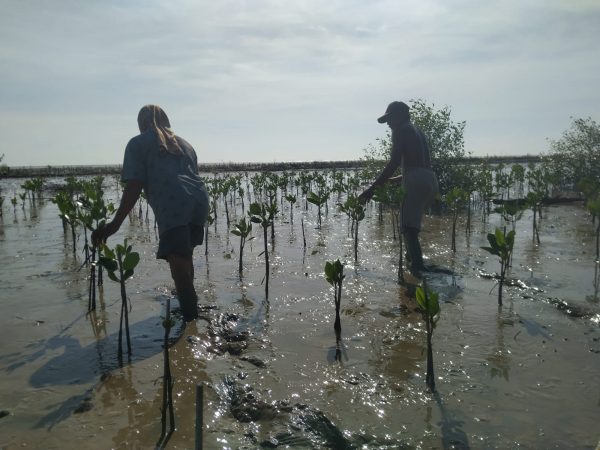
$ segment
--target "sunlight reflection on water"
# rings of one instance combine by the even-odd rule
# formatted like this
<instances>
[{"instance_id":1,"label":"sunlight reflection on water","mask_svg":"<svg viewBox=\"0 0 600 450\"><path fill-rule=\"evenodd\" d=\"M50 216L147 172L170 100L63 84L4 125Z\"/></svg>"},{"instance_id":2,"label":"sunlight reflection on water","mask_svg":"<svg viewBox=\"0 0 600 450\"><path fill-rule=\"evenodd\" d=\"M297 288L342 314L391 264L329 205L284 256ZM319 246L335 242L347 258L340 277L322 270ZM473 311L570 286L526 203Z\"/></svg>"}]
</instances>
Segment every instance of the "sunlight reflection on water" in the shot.
<instances>
[{"instance_id":1,"label":"sunlight reflection on water","mask_svg":"<svg viewBox=\"0 0 600 450\"><path fill-rule=\"evenodd\" d=\"M542 229L542 245L532 245L527 213L519 223L512 275L521 282L505 287L505 306L498 310L493 277L499 263L480 250L487 232L499 223L494 215L486 225L475 219L471 235L459 231L456 256L449 248L447 217L427 217L422 236L427 261L453 272L425 274L430 287L440 292L442 314L433 338L438 397L425 391L425 324L408 289L397 284L399 241L392 238L390 220L379 225L374 212L361 224L358 262L353 261L353 240L348 238L345 217L325 215L323 230L314 230L314 220L307 220L308 248L304 253L301 239L289 239L290 224L277 223L268 301L265 297L261 235L246 249L244 277L238 277L236 244L224 228L224 217L219 217L219 233L211 229L208 258L199 250L195 250L196 283L202 304L214 306L175 343L171 356L176 384L176 409L181 425L171 442L174 448L186 448L192 440L195 383L207 382L207 438L217 447L257 446L268 441L301 448L327 446L333 442L362 443L368 448L392 448L399 445L431 447L456 440L477 447L543 447L563 441L583 447L595 444L589 430L594 430L598 410L594 379L600 368L599 307L594 285L596 265L588 249L593 243L593 232L576 205L548 209ZM108 448L126 442L152 446L159 433L162 362L159 318L173 286L166 266L153 258L156 241L153 230L132 220L112 242L128 236L144 257L127 287L132 303L131 319L134 332L134 362L120 370L114 362L114 334L118 329L118 288L107 281L103 295L104 306L93 323L86 318L87 288L86 272L78 272L82 256L71 252L70 236L64 237L54 204L38 205L34 224L31 211L13 213L5 208L0 237L2 328L11 339L3 342L0 366L5 374L0 390L11 413L0 425L12 429L8 444L28 443L34 448L43 442L60 449L60 438L47 438L50 423L55 436L69 435L81 447L91 433ZM346 265L341 307L342 337L337 342L333 328L335 315L333 290L324 279L323 263L339 258ZM294 233L300 236L299 217L313 218L316 211L295 210ZM83 415L71 412L88 397L94 407ZM247 423L239 417L260 417Z\"/></svg>"}]
</instances>

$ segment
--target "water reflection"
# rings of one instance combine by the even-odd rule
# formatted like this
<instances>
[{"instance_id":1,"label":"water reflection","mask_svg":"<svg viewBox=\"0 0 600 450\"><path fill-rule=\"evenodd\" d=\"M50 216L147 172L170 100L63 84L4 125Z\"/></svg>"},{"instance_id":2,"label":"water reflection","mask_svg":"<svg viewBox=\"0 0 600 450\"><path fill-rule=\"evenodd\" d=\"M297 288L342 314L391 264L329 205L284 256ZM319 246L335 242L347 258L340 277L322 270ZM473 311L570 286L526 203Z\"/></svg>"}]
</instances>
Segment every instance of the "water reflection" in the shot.
<instances>
[{"instance_id":1,"label":"water reflection","mask_svg":"<svg viewBox=\"0 0 600 450\"><path fill-rule=\"evenodd\" d=\"M510 351L506 346L504 340L504 327L507 325L514 326L514 320L512 310L513 305L511 301L509 312L507 315L503 315L500 306L498 310L495 344L494 352L486 358L490 366L490 374L491 378L500 377L509 382L510 362Z\"/></svg>"}]
</instances>

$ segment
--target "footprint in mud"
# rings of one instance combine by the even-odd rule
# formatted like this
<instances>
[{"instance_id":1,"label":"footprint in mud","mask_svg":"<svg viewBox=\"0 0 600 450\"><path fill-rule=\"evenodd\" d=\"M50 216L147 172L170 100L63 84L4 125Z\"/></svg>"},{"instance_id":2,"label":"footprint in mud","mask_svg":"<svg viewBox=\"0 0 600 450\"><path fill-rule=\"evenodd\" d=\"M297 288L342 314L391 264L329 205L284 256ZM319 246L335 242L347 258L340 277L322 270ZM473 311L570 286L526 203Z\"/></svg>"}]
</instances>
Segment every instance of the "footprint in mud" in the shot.
<instances>
[{"instance_id":1,"label":"footprint in mud","mask_svg":"<svg viewBox=\"0 0 600 450\"><path fill-rule=\"evenodd\" d=\"M201 317L209 321L207 330L209 341L202 343L198 337L194 336L189 336L188 341L194 344L202 344L208 352L219 355L227 353L234 356L240 356L247 348L251 336L245 325L238 315L230 313L221 313L216 318L210 319L206 317Z\"/></svg>"},{"instance_id":2,"label":"footprint in mud","mask_svg":"<svg viewBox=\"0 0 600 450\"><path fill-rule=\"evenodd\" d=\"M346 437L342 431L321 411L309 405L297 403L293 405L286 401L278 400L267 402L261 398L260 393L256 391L248 384L241 385L233 376L226 376L221 383L215 385L215 390L233 417L243 423L259 421L270 423L264 428L269 430L268 436L259 436L256 431L250 431L244 435L249 444L263 448L286 448L293 447L308 448L351 449L383 447L390 448L398 448L399 442L363 434L356 434Z\"/></svg>"}]
</instances>

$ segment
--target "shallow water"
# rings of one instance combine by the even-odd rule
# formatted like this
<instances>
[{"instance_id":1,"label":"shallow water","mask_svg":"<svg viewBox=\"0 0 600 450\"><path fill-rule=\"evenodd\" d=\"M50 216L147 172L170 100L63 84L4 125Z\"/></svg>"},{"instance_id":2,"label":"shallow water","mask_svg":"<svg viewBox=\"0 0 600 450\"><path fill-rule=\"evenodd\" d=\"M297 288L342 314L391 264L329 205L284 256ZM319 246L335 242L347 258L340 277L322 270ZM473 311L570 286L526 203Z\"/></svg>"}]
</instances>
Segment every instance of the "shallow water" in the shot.
<instances>
[{"instance_id":1,"label":"shallow water","mask_svg":"<svg viewBox=\"0 0 600 450\"><path fill-rule=\"evenodd\" d=\"M425 386L425 326L414 301L397 281L399 243L394 239L389 214L379 224L377 210L371 207L360 226L359 262L355 265L346 217L335 212L332 204L320 230L316 230L316 210L295 207L292 225L287 208L276 221L268 302L265 297L262 232L246 246L244 278L237 274L238 238L226 232L225 216L218 217L217 232L210 230L207 257L202 246L195 251L196 285L201 304L210 306L171 348L177 430L169 442L169 448L192 448L194 443L195 385L205 383L205 448L595 448L600 439L600 310L596 278L594 231L589 217L578 203L544 208L539 247L532 242L531 216L527 214L517 223L517 238L511 276L519 282L505 288L503 308L498 308L495 281L487 276L498 269L499 263L479 248L500 220L496 214L485 224L477 216L469 237L460 222L456 255L450 251L450 217L436 216L426 218L422 240L427 261L455 272L427 274L429 286L441 293L442 313L433 337L437 395L430 395ZM161 316L173 286L166 263L154 259L157 240L153 227L133 217L109 243L113 245L128 237L142 257L134 278L126 283L131 302L132 362L120 368L116 354L120 301L118 286L106 279L96 314L87 317L87 268L82 268L81 239L74 257L70 235L64 236L55 204L46 201L14 209L5 203L0 224L0 283L2 344L0 348L0 408L10 414L0 419L0 448L153 448L159 436L163 361ZM325 261L339 259L346 264L342 296L342 340L335 343L333 292L322 274ZM300 217L306 218L307 250L303 251ZM14 180L2 180L3 195L12 192ZM341 351L341 361L336 361L336 349Z\"/></svg>"}]
</instances>

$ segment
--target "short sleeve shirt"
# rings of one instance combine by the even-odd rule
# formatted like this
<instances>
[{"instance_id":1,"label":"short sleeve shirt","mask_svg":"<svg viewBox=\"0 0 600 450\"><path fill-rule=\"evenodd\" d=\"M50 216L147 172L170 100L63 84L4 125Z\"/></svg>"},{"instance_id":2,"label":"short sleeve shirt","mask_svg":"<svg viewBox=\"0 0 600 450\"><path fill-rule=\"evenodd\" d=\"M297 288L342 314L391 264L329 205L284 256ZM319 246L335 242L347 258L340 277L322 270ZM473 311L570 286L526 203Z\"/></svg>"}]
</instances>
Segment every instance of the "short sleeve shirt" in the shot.
<instances>
[{"instance_id":1,"label":"short sleeve shirt","mask_svg":"<svg viewBox=\"0 0 600 450\"><path fill-rule=\"evenodd\" d=\"M192 146L179 136L175 137L183 151L183 155L174 155L159 148L155 131L147 131L131 139L126 146L121 176L123 181L137 180L142 183L146 197L154 212L160 234L176 227L190 224L203 225L208 215L208 196L203 182L198 173L197 156Z\"/></svg>"}]
</instances>

